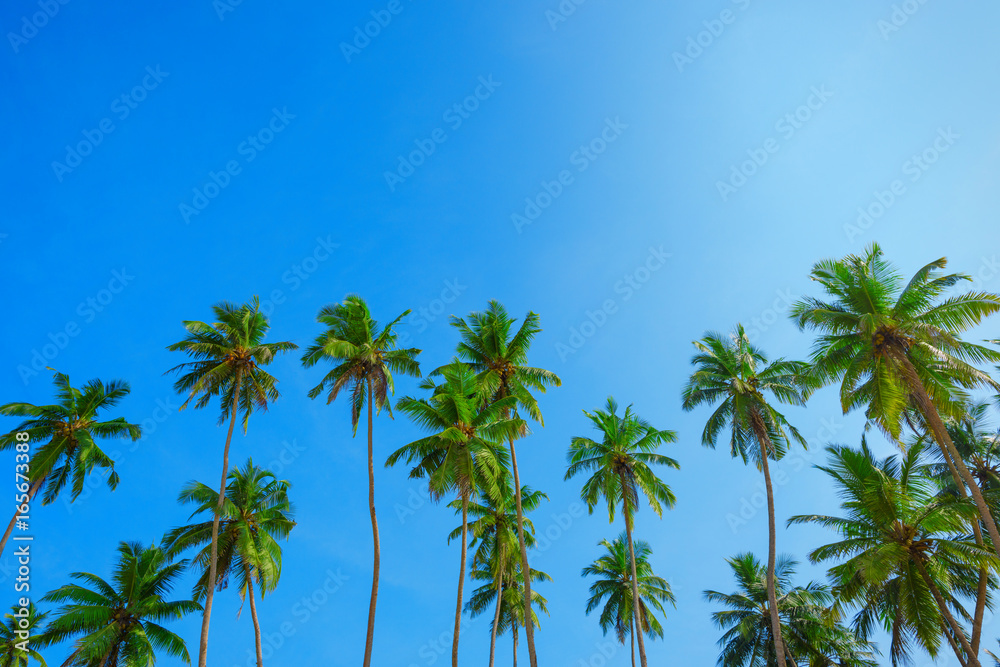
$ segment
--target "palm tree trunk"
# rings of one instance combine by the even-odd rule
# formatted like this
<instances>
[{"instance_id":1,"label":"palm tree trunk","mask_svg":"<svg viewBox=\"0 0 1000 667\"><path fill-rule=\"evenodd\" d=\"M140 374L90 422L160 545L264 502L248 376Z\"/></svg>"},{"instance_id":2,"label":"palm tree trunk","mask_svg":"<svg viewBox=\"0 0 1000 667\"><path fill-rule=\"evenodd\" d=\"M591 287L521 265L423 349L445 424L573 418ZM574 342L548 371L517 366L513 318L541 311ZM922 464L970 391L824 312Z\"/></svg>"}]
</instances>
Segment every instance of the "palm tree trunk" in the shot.
<instances>
[{"instance_id":1,"label":"palm tree trunk","mask_svg":"<svg viewBox=\"0 0 1000 667\"><path fill-rule=\"evenodd\" d=\"M368 396L368 444L369 506L373 536L373 550L374 556L372 588L370 601L363 667L369 667L371 660L379 579L380 567L380 543L375 504L374 487L373 441L372 387L369 379L367 388Z\"/></svg>"},{"instance_id":2,"label":"palm tree trunk","mask_svg":"<svg viewBox=\"0 0 1000 667\"><path fill-rule=\"evenodd\" d=\"M256 609L252 573L248 565L244 562L244 568L248 586L248 594L250 605L251 616L255 634L255 645L257 661L257 667L263 667L261 631Z\"/></svg>"},{"instance_id":3,"label":"palm tree trunk","mask_svg":"<svg viewBox=\"0 0 1000 667\"><path fill-rule=\"evenodd\" d=\"M534 644L533 625L530 619L531 605L531 575L527 555L523 524L523 514L519 474L514 443L514 439L510 437L509 444L511 455L511 464L513 475L518 538L521 561L521 568L524 581L524 601L526 613L526 620L525 631L528 650L530 667L537 667L537 658Z\"/></svg>"},{"instance_id":4,"label":"palm tree trunk","mask_svg":"<svg viewBox=\"0 0 1000 667\"><path fill-rule=\"evenodd\" d=\"M981 637L989 582L988 572L985 568L980 570L974 614L973 618L972 635L971 643L973 652L978 655L980 648Z\"/></svg>"},{"instance_id":5,"label":"palm tree trunk","mask_svg":"<svg viewBox=\"0 0 1000 667\"><path fill-rule=\"evenodd\" d=\"M495 652L498 627L500 622L503 587L502 573L498 573L495 584L497 591L497 604L491 632L489 667L494 667L495 657Z\"/></svg>"},{"instance_id":6,"label":"palm tree trunk","mask_svg":"<svg viewBox=\"0 0 1000 667\"><path fill-rule=\"evenodd\" d=\"M517 667L517 659L518 637L518 629L516 625L512 625L513 637L513 658L512 667Z\"/></svg>"},{"instance_id":7,"label":"palm tree trunk","mask_svg":"<svg viewBox=\"0 0 1000 667\"><path fill-rule=\"evenodd\" d=\"M636 631L632 634L637 638L641 667L647 667L642 627L642 620L639 616L641 612L637 580L637 574L632 533L632 521L629 509L626 501L625 513L625 520L630 559L632 583L633 609L633 616L635 623Z\"/></svg>"},{"instance_id":8,"label":"palm tree trunk","mask_svg":"<svg viewBox=\"0 0 1000 667\"><path fill-rule=\"evenodd\" d=\"M630 620L630 631L631 657L631 661L632 667L635 667L636 663L635 638L635 613Z\"/></svg>"},{"instance_id":9,"label":"palm tree trunk","mask_svg":"<svg viewBox=\"0 0 1000 667\"><path fill-rule=\"evenodd\" d=\"M952 633L943 620L940 624L941 631L947 639L950 645L958 658L961 667L968 667L968 662L964 658L956 642Z\"/></svg>"},{"instance_id":10,"label":"palm tree trunk","mask_svg":"<svg viewBox=\"0 0 1000 667\"><path fill-rule=\"evenodd\" d=\"M978 659L963 631L954 618L937 586L930 577L921 558L917 556L913 561L925 583L931 592L941 612L955 636L961 644L962 649L966 654L969 667L981 667ZM960 662L964 662L960 651L955 651Z\"/></svg>"},{"instance_id":11,"label":"palm tree trunk","mask_svg":"<svg viewBox=\"0 0 1000 667\"><path fill-rule=\"evenodd\" d=\"M463 591L466 567L467 545L469 490L463 487L462 494L462 535L460 569L460 575L458 583L458 592L452 652L452 667L457 667L458 663L458 654L461 616L463 597Z\"/></svg>"},{"instance_id":12,"label":"palm tree trunk","mask_svg":"<svg viewBox=\"0 0 1000 667\"><path fill-rule=\"evenodd\" d=\"M15 510L14 515L5 532L0 542L0 555L2 555L6 544L10 538L13 531L19 518L22 514L19 510ZM28 493L28 502L29 504L45 481L45 475L30 486Z\"/></svg>"},{"instance_id":13,"label":"palm tree trunk","mask_svg":"<svg viewBox=\"0 0 1000 667\"><path fill-rule=\"evenodd\" d=\"M982 568L979 573L975 607L973 618L971 643L974 651L978 656L981 638L982 627L988 590L989 576L987 568ZM965 485L950 455L942 449L942 454L949 469L957 492L961 498L967 500L969 496L966 490ZM985 547L980 522L976 521L972 525L976 544L980 547Z\"/></svg>"},{"instance_id":14,"label":"palm tree trunk","mask_svg":"<svg viewBox=\"0 0 1000 667\"><path fill-rule=\"evenodd\" d=\"M780 618L776 595L775 577L776 555L776 538L775 515L773 491L769 468L769 454L772 448L770 439L763 424L758 416L753 425L756 437L761 449L762 472L764 476L767 500L769 545L768 550L768 562L766 578L766 585L772 633L774 639L776 660L780 663L785 661L786 654L781 633Z\"/></svg>"},{"instance_id":15,"label":"palm tree trunk","mask_svg":"<svg viewBox=\"0 0 1000 667\"><path fill-rule=\"evenodd\" d=\"M986 567L980 569L979 574L972 625L971 645L975 656L979 653L986 603L989 590L989 573ZM942 449L943 455L951 471L958 494L963 500L967 500L969 495L953 461L948 453ZM972 523L975 541L978 547L986 548L979 520Z\"/></svg>"},{"instance_id":16,"label":"palm tree trunk","mask_svg":"<svg viewBox=\"0 0 1000 667\"><path fill-rule=\"evenodd\" d=\"M199 647L199 667L207 667L207 655L210 620L217 575L218 543L218 535L220 519L224 506L228 473L228 458L231 441L237 416L241 384L241 369L237 368L234 380L234 388L229 427L223 455L223 464L218 502L213 519L210 554L209 570Z\"/></svg>"},{"instance_id":17,"label":"palm tree trunk","mask_svg":"<svg viewBox=\"0 0 1000 667\"><path fill-rule=\"evenodd\" d=\"M916 371L906 354L901 352L893 354L895 360L899 362L918 408L923 415L946 459L951 458L965 484L968 488L979 511L980 516L990 536L995 551L1000 557L1000 536L996 524L979 488L952 441L936 408L931 400Z\"/></svg>"},{"instance_id":18,"label":"palm tree trunk","mask_svg":"<svg viewBox=\"0 0 1000 667\"><path fill-rule=\"evenodd\" d=\"M794 665L799 664L795 660L790 651L787 644L783 642L787 664Z\"/></svg>"}]
</instances>

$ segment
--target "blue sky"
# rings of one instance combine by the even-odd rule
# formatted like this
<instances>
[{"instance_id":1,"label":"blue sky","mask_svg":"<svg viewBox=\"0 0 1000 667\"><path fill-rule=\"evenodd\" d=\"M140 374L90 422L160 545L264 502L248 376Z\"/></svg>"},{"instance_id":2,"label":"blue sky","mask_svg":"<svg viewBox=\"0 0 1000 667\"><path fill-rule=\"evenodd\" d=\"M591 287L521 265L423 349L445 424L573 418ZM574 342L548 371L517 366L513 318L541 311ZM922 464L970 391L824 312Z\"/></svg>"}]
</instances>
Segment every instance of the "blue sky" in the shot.
<instances>
[{"instance_id":1,"label":"blue sky","mask_svg":"<svg viewBox=\"0 0 1000 667\"><path fill-rule=\"evenodd\" d=\"M174 500L183 482L216 480L225 431L215 426L216 411L181 411L166 370L183 360L164 348L182 337L181 319L209 319L211 303L261 296L273 318L273 340L310 341L319 307L360 292L383 321L411 307L416 312L401 329L428 370L449 360L456 338L446 321L499 299L516 315L538 311L544 327L531 361L560 374L564 385L542 398L546 422L518 449L523 481L550 495L533 520L552 537L532 562L555 579L540 588L551 608L536 639L543 664L592 665L604 642L595 617L584 616L587 585L578 572L599 554L598 540L620 533L601 513L579 516L579 481L563 482L568 438L589 433L582 409L598 408L610 394L681 438L665 449L683 469L663 472L679 503L661 519L640 511L636 536L652 543L656 570L671 581L679 602L664 624L665 640L647 643L653 664L713 664L718 635L700 591L732 587L724 559L746 549L765 554L766 527L757 472L698 444L706 412L682 413L679 396L696 337L744 321L773 356L803 357L811 341L785 318L790 300L815 292L807 277L812 262L853 252L875 239L906 272L944 254L985 289L1000 290L995 182L1000 164L995 3L910 0L774 6L755 0L678 3L583 1L468 4L415 1L263 4L254 0L108 5L80 0L13 0L0 9L0 99L6 135L0 166L5 190L0 252L5 298L3 401L50 401L49 364L81 384L92 377L128 379L134 391L118 412L148 430L138 447L112 445L122 480L114 494L96 483L72 506L61 500L35 512L34 590L41 594L66 582L71 570L108 574L119 539L154 541L188 515ZM232 460L269 463L292 483L299 524L286 547L282 585L258 606L272 665L358 663L362 654L371 564L363 441L351 439L347 407L305 397L321 375L288 356L272 365L284 396L234 441ZM399 469L376 471L384 555L374 665L410 667L444 663L454 607L458 547L445 539L458 520ZM776 495L779 518L838 507L829 483L812 467L826 442L858 443L863 422L841 413L832 389L787 414L809 439L812 450L786 461ZM211 661L227 667L248 664L253 631L232 590L218 596L212 626ZM405 419L379 419L375 435L379 460L419 434ZM831 536L811 527L779 532L779 550L799 557ZM485 662L488 620L466 621L461 660ZM198 618L174 624L196 652ZM14 602L8 555L0 577L7 602ZM414 381L400 380L396 396L416 391ZM995 320L972 337L997 337ZM802 581L823 572L802 564ZM621 649L607 663L628 663Z\"/></svg>"}]
</instances>

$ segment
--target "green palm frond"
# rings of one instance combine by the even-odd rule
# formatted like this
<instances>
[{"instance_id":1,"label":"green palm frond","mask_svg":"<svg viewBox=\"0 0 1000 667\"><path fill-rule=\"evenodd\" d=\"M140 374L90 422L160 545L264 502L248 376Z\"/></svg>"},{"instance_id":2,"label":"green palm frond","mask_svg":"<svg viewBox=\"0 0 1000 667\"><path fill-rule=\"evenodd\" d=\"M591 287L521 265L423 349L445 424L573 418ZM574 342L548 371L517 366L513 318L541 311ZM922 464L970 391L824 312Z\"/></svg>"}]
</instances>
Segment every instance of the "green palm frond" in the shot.
<instances>
[{"instance_id":1,"label":"green palm frond","mask_svg":"<svg viewBox=\"0 0 1000 667\"><path fill-rule=\"evenodd\" d=\"M41 601L62 603L54 618L37 638L37 646L42 647L73 640L73 652L63 667L90 667L98 665L154 664L156 651L179 658L189 665L190 659L182 639L159 624L165 621L177 620L202 608L193 600L169 601L165 599L187 565L187 561L171 563L168 555L160 548L122 542L118 549L119 557L110 582L90 573L77 572L70 576L83 583L66 585L44 596Z\"/></svg>"},{"instance_id":2,"label":"green palm frond","mask_svg":"<svg viewBox=\"0 0 1000 667\"><path fill-rule=\"evenodd\" d=\"M174 390L187 395L182 410L194 401L194 406L199 409L207 406L218 396L220 412L218 423L222 425L231 415L231 407L235 398L243 427L246 432L250 416L256 410L266 410L269 403L278 398L277 380L262 368L273 362L278 354L297 349L297 345L290 342L264 343L270 327L269 319L260 309L259 299L255 297L249 302L238 306L228 302L222 302L212 307L216 322L187 321L183 323L188 334L184 339L167 347L167 350L184 352L194 360L176 366L167 372L179 375Z\"/></svg>"},{"instance_id":3,"label":"green palm frond","mask_svg":"<svg viewBox=\"0 0 1000 667\"><path fill-rule=\"evenodd\" d=\"M309 368L324 360L334 366L308 394L312 399L326 392L327 403L332 403L345 388L351 392L351 419L355 434L370 393L374 409L379 412L384 408L391 415L390 397L394 389L394 373L420 378L419 362L415 358L422 351L414 348L397 348L396 325L412 311L408 310L383 327L372 318L368 305L359 295L348 295L342 303L324 306L319 313L316 321L326 328L303 353L302 366Z\"/></svg>"},{"instance_id":4,"label":"green palm frond","mask_svg":"<svg viewBox=\"0 0 1000 667\"><path fill-rule=\"evenodd\" d=\"M10 403L0 407L0 415L29 417L12 430L0 437L0 451L14 448L19 432L27 432L33 444L30 465L30 481L43 491L42 504L51 504L67 484L71 484L71 499L75 500L84 490L87 476L97 468L104 470L106 484L113 490L120 479L114 469L114 462L97 444L98 439L123 439L138 440L141 436L141 427L122 418L102 419L102 413L114 407L130 393L130 385L122 380L103 382L97 379L90 380L80 389L72 387L68 375L56 372L53 379L57 404L38 406L26 403Z\"/></svg>"}]
</instances>

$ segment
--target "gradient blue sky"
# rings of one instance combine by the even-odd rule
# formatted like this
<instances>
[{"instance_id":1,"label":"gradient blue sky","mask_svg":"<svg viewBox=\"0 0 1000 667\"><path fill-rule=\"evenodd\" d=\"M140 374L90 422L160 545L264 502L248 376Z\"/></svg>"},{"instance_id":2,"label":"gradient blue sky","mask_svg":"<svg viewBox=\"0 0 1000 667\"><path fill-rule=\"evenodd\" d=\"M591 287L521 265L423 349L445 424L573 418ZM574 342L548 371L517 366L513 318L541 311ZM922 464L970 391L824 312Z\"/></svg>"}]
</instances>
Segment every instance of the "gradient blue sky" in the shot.
<instances>
[{"instance_id":1,"label":"gradient blue sky","mask_svg":"<svg viewBox=\"0 0 1000 667\"><path fill-rule=\"evenodd\" d=\"M543 397L546 425L519 446L523 480L551 497L533 519L555 539L532 560L555 579L540 588L551 608L536 641L546 665L588 665L603 640L595 617L584 616L587 585L578 572L600 553L596 543L621 531L601 513L578 517L579 481L563 482L568 438L589 432L582 410L599 407L610 393L681 440L665 449L683 468L663 473L679 502L662 520L640 511L636 536L653 544L655 569L672 582L679 603L665 621L665 640L648 643L651 664L712 665L718 636L700 592L733 586L725 558L744 550L766 553L766 518L759 509L733 525L745 503L761 502L759 474L698 443L706 412L682 413L679 396L696 336L744 321L773 356L803 357L811 341L784 317L789 300L814 291L806 276L813 261L856 251L876 239L907 272L943 254L986 289L997 290L1000 140L996 3L909 2L905 24L889 0L771 5L754 0L701 3L609 2L555 2L461 4L399 1L389 23L348 61L343 46L389 2L229 4L198 2L118 4L53 0L37 31L25 27L43 3L13 0L1 9L0 83L5 139L0 171L5 189L0 251L7 321L1 332L3 401L49 402L49 374L28 375L36 352L78 384L94 377L128 379L134 391L117 412L148 427L136 448L113 445L122 482L113 494L95 483L72 507L62 500L35 511L34 589L39 597L79 569L108 576L119 539L153 541L188 517L174 498L188 479L216 482L225 430L215 427L216 410L180 412L167 369L183 360L164 348L182 336L181 319L209 319L211 303L260 295L272 302L273 339L306 343L316 334L315 311L349 293L364 294L381 320L415 309L403 331L427 370L449 360L456 339L446 320L500 298L515 315L539 311L544 328L531 360L562 375L563 387ZM286 547L282 586L258 606L265 635L291 628L267 663L356 665L362 654L371 562L363 440L351 440L347 407L306 398L320 374L287 355L272 366L284 396L234 441L232 460L273 464L291 483L299 523ZM459 552L444 539L458 520L400 468L377 471L383 562L374 665L423 667L448 661L431 646L450 637ZM779 467L777 515L835 510L837 498L814 464L827 441L857 444L863 427L858 415L842 416L832 389L788 414L812 445ZM249 664L253 628L232 590L216 598L210 661L224 667ZM799 557L831 536L820 529L796 527L779 531L779 550ZM419 433L402 418L376 425L378 460ZM489 621L468 622L461 649L465 664L485 664ZM406 178L389 186L385 174L430 137L444 140ZM235 174L196 216L181 212L227 165ZM322 587L328 571L341 574L340 588L306 616L301 601ZM526 215L526 197L545 207L529 225L517 225L511 215ZM196 652L198 618L174 624ZM14 601L8 553L0 602ZM478 92L464 118L448 111ZM414 381L400 380L397 396L415 391ZM857 227L860 206L878 217ZM973 337L997 336L995 320ZM619 651L607 664L625 665L628 651ZM802 581L823 571L802 564ZM510 659L506 638L500 645L500 665ZM987 636L1000 635L1000 622L990 619ZM741 186L722 197L719 181ZM733 168L755 173L730 182ZM69 649L49 654L56 665Z\"/></svg>"}]
</instances>

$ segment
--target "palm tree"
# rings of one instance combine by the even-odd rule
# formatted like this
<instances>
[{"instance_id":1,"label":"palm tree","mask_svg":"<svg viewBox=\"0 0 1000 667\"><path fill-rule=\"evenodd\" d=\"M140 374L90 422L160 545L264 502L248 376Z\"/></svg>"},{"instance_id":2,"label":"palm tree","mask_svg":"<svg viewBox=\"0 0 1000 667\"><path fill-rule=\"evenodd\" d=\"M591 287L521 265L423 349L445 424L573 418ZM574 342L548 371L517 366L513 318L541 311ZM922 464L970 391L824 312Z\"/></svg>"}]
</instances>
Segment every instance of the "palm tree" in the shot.
<instances>
[{"instance_id":1,"label":"palm tree","mask_svg":"<svg viewBox=\"0 0 1000 667\"><path fill-rule=\"evenodd\" d=\"M591 513L602 498L606 501L609 513L609 522L613 523L619 504L625 520L625 526L632 576L633 609L639 609L638 621L644 628L647 621L641 617L642 611L632 533L635 513L639 507L639 491L643 494L657 516L662 516L663 505L672 508L676 500L672 490L651 470L650 465L663 465L679 470L679 465L675 460L655 452L661 444L676 442L676 435L673 431L656 429L632 411L631 405L626 408L624 415L617 415L618 403L609 396L605 410L583 411L602 436L601 442L583 437L572 437L568 455L569 465L565 476L567 480L582 472L593 472L580 492ZM647 667L643 634L639 632L637 636L641 666Z\"/></svg>"},{"instance_id":2,"label":"palm tree","mask_svg":"<svg viewBox=\"0 0 1000 667\"><path fill-rule=\"evenodd\" d=\"M645 540L636 542L630 550L626 542L627 536L623 533L612 542L604 539L598 544L606 549L604 554L582 570L582 576L594 576L598 578L590 587L591 594L586 610L588 615L603 604L600 625L605 635L612 629L620 643L624 646L627 635L631 637L633 667L635 663L635 644L636 616L642 620L641 632L652 638L664 636L662 626L650 608L665 614L663 603L668 602L675 605L675 598L667 581L653 573L649 559L653 551ZM639 596L639 614L633 614L631 553L635 554Z\"/></svg>"},{"instance_id":3,"label":"palm tree","mask_svg":"<svg viewBox=\"0 0 1000 667\"><path fill-rule=\"evenodd\" d=\"M802 375L807 369L804 363L779 359L770 363L761 350L752 344L742 325L738 324L730 337L711 332L693 344L698 351L692 359L695 369L683 391L683 408L689 411L702 404L718 405L706 424L702 437L702 445L714 448L721 432L731 424L730 448L732 457L740 457L745 464L752 459L764 476L767 501L769 545L768 554L768 585L772 635L777 656L785 655L778 611L774 573L776 565L776 534L773 490L769 467L769 459L779 460L785 453L792 439L806 447L806 441L769 402L768 395L786 404L804 405L805 401L802 391Z\"/></svg>"},{"instance_id":4,"label":"palm tree","mask_svg":"<svg viewBox=\"0 0 1000 667\"><path fill-rule=\"evenodd\" d=\"M114 461L101 450L96 441L100 438L130 438L134 441L141 437L141 428L120 417L98 422L98 413L114 407L131 392L129 384L121 379L103 383L98 379L90 380L82 389L72 388L68 375L54 372L57 404L39 406L28 403L9 403L0 407L0 415L27 418L13 430L0 437L0 452L30 442L48 440L30 456L18 449L16 472L24 502L19 505L0 542L1 555L22 513L19 509L30 503L44 484L43 505L51 504L72 477L72 501L83 491L86 477L95 467L107 468L107 486L114 491L120 479L114 468ZM27 433L28 441L18 435Z\"/></svg>"},{"instance_id":5,"label":"palm tree","mask_svg":"<svg viewBox=\"0 0 1000 667\"><path fill-rule=\"evenodd\" d=\"M789 523L815 523L836 530L844 540L815 549L808 557L815 562L846 558L829 570L840 600L861 607L853 627L858 634L867 638L875 621L881 621L892 636L890 655L894 664L907 657L911 641L917 641L933 658L937 655L942 634L948 639L961 664L978 667L980 661L951 609L968 617L954 596L974 596L980 568L996 569L1000 563L992 552L964 536L977 517L976 508L966 500L939 495L932 479L920 474L920 446L911 447L901 458L894 456L878 462L864 440L860 450L837 446L828 447L830 464L818 467L832 477L843 499L844 517L816 515L791 517Z\"/></svg>"},{"instance_id":6,"label":"palm tree","mask_svg":"<svg viewBox=\"0 0 1000 667\"><path fill-rule=\"evenodd\" d=\"M458 667L458 647L467 552L468 510L471 497L481 489L488 494L497 494L507 462L504 450L497 445L524 428L523 420L503 417L504 411L513 408L516 401L514 396L488 403L484 389L470 369L457 361L439 370L444 382L437 386L431 379L421 383L421 388L434 390L430 399L402 398L396 406L431 434L402 447L389 456L386 465L391 466L402 460L415 464L410 473L411 478L428 478L430 495L436 500L449 491L458 492L462 510L461 558L451 665Z\"/></svg>"},{"instance_id":7,"label":"palm tree","mask_svg":"<svg viewBox=\"0 0 1000 667\"><path fill-rule=\"evenodd\" d=\"M472 536L469 547L475 549L470 568L474 571L484 569L493 572L493 589L502 593L504 577L511 569L511 562L518 550L517 516L513 489L510 484L510 479L505 477L494 496L486 492L481 498L482 502L470 501L467 512L472 519L467 526ZM522 486L520 503L525 513L535 510L543 498L547 500L548 495ZM496 597L496 607L491 632L489 667L493 667L495 656L495 645L500 623L502 594ZM530 519L524 518L526 544L529 548L535 546L534 527ZM459 537L463 529L459 525L449 536L449 541ZM462 501L453 501L450 505L460 512Z\"/></svg>"},{"instance_id":8,"label":"palm tree","mask_svg":"<svg viewBox=\"0 0 1000 667\"><path fill-rule=\"evenodd\" d=\"M899 440L906 410L911 406L921 414L956 477L968 487L999 556L1000 534L981 492L947 432L941 416L961 416L965 397L964 388L999 385L972 364L1000 361L1000 352L963 341L959 335L1000 309L1000 296L983 292L969 292L942 299L946 290L971 277L961 274L942 274L947 262L944 257L922 267L905 285L896 269L884 259L881 248L873 242L862 256L851 255L839 260L824 260L814 265L810 277L820 283L832 301L806 297L795 304L790 313L800 328L820 331L814 345L812 374L819 384L839 382L843 412L865 405L867 418L895 441Z\"/></svg>"},{"instance_id":9,"label":"palm tree","mask_svg":"<svg viewBox=\"0 0 1000 667\"><path fill-rule=\"evenodd\" d=\"M43 667L47 667L46 661L35 649L39 640L39 631L48 614L40 612L32 601L27 607L13 606L11 612L5 615L6 623L0 625L0 667L29 667L29 659L36 661Z\"/></svg>"},{"instance_id":10,"label":"palm tree","mask_svg":"<svg viewBox=\"0 0 1000 667\"><path fill-rule=\"evenodd\" d=\"M516 417L519 409L532 419L544 425L542 415L532 391L544 393L549 385L561 386L561 379L552 372L527 365L527 356L532 341L541 330L539 315L530 311L516 332L511 336L515 321L497 300L491 300L486 311L471 313L467 321L453 316L451 323L460 331L461 341L458 346L458 356L472 368L491 391L493 401L513 396L517 399L513 411ZM525 572L530 572L527 556L527 546L523 527L524 513L520 499L516 497L517 535L522 567ZM516 434L512 433L508 440L515 489L521 487L515 448ZM533 629L530 624L525 629L530 666L537 667ZM525 578L524 593L526 607L532 598L531 585L533 577ZM510 416L509 408L502 414L505 418Z\"/></svg>"},{"instance_id":11,"label":"palm tree","mask_svg":"<svg viewBox=\"0 0 1000 667\"><path fill-rule=\"evenodd\" d=\"M369 506L374 548L373 579L369 610L363 667L370 667L380 569L380 543L374 496L373 421L372 405L380 412L384 407L391 417L391 405L388 399L393 391L393 372L420 377L419 363L415 359L420 349L396 349L397 334L392 328L412 311L407 310L382 329L372 318L367 303L359 296L349 294L341 304L329 305L320 310L316 320L327 328L305 352L302 362L308 369L323 359L335 365L309 393L311 399L326 391L328 404L333 402L345 387L350 388L352 428L355 436L362 411L367 405Z\"/></svg>"},{"instance_id":12,"label":"palm tree","mask_svg":"<svg viewBox=\"0 0 1000 667\"><path fill-rule=\"evenodd\" d=\"M276 588L281 574L282 553L277 539L286 539L294 526L292 506L287 494L290 483L277 479L272 472L259 468L249 458L245 465L230 471L222 519L219 524L216 591L226 588L230 576L235 576L241 599L249 599L254 632L258 667L263 665L261 633L256 607L254 583L256 579L261 597ZM164 537L163 545L168 554L174 555L193 547L203 547L194 560L203 571L194 589L195 600L205 599L208 583L212 520L173 529ZM218 492L201 482L189 482L180 493L179 502L198 505L190 517L211 512L218 506Z\"/></svg>"},{"instance_id":13,"label":"palm tree","mask_svg":"<svg viewBox=\"0 0 1000 667\"><path fill-rule=\"evenodd\" d=\"M242 425L245 434L250 416L255 409L266 410L269 402L278 399L277 380L263 369L280 353L296 349L296 344L289 342L263 343L270 326L267 316L260 312L259 299L255 296L251 302L238 306L224 301L212 307L217 321L211 324L199 321L183 321L189 336L167 348L171 351L183 351L196 360L180 364L169 371L181 373L174 386L179 393L189 393L181 410L197 397L195 408L207 407L215 396L220 396L219 426L229 419L229 426L223 454L221 481L212 529L208 578L199 648L199 667L206 667L210 618L217 578L218 546L218 528L223 509L228 471L229 450L238 411L243 413Z\"/></svg>"},{"instance_id":14,"label":"palm tree","mask_svg":"<svg viewBox=\"0 0 1000 667\"><path fill-rule=\"evenodd\" d=\"M984 402L975 402L968 405L967 412L959 418L948 418L945 422L946 429L961 457L968 467L987 503L992 515L996 515L999 507L995 493L1000 487L1000 438L987 425L988 405ZM974 652L978 653L981 641L983 620L991 586L989 569L980 570L972 626L971 644ZM943 451L938 448L934 452L930 469L945 492L967 497L964 485L959 476L951 474L957 471L944 458ZM977 545L984 546L982 531L978 520L972 524ZM922 435L916 439L921 446L926 439L933 440L933 435L924 427Z\"/></svg>"},{"instance_id":15,"label":"palm tree","mask_svg":"<svg viewBox=\"0 0 1000 667\"><path fill-rule=\"evenodd\" d=\"M513 667L517 666L519 630L527 627L524 600L524 582L519 559L511 556L508 560L508 568L503 578L499 597L496 582L491 580L493 573L492 568L483 568L473 569L470 573L471 579L489 582L474 590L465 608L473 618L499 605L500 614L496 623L499 634L511 633L513 644ZM536 590L532 590L531 626L539 627L538 611L548 614L547 599ZM552 581L551 577L543 571L532 569L531 576L536 582Z\"/></svg>"},{"instance_id":16,"label":"palm tree","mask_svg":"<svg viewBox=\"0 0 1000 667\"><path fill-rule=\"evenodd\" d=\"M39 639L39 645L43 647L77 637L73 652L62 667L86 667L124 665L153 665L157 650L190 664L190 657L182 638L160 625L163 621L181 619L184 615L202 609L197 602L191 600L165 601L166 596L187 565L186 561L170 563L167 555L158 547L124 542L118 547L119 558L110 582L88 572L75 572L70 575L81 583L68 584L43 596L42 601L64 603Z\"/></svg>"},{"instance_id":17,"label":"palm tree","mask_svg":"<svg viewBox=\"0 0 1000 667\"><path fill-rule=\"evenodd\" d=\"M810 667L876 667L873 645L858 637L838 622L834 608L828 607L835 599L829 588L821 584L810 583L804 587L792 587L796 562L785 555L777 559L775 574L779 615L782 620L782 633L787 639L789 653L807 661ZM724 605L726 609L713 613L713 621L725 632L717 644L722 648L718 662L721 667L772 667L778 664L775 657L766 569L752 553L741 553L727 561L733 571L738 587L738 592L728 594L710 590L703 592L707 601Z\"/></svg>"}]
</instances>

